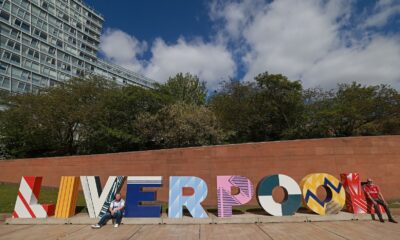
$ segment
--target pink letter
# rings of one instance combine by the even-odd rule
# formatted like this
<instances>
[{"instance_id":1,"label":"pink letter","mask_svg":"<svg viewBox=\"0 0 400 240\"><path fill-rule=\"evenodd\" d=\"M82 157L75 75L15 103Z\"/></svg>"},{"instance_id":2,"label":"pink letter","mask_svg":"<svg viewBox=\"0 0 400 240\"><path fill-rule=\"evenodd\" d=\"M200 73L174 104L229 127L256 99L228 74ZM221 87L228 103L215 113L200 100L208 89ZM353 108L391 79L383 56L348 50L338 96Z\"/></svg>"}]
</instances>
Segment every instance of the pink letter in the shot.
<instances>
[{"instance_id":1,"label":"pink letter","mask_svg":"<svg viewBox=\"0 0 400 240\"><path fill-rule=\"evenodd\" d=\"M241 176L217 176L217 187L218 209L218 217L232 217L232 206L242 205L245 204L251 200L253 193L253 186L249 179ZM239 190L239 193L235 195L231 195L231 188L236 186Z\"/></svg>"}]
</instances>

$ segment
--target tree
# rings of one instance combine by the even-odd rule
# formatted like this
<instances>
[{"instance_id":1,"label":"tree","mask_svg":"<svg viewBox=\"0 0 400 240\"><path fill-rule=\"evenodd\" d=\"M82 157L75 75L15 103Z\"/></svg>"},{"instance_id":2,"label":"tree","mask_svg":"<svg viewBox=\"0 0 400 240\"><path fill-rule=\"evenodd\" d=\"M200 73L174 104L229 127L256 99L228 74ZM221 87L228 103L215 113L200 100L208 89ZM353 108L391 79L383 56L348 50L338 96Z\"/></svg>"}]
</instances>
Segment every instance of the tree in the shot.
<instances>
[{"instance_id":1,"label":"tree","mask_svg":"<svg viewBox=\"0 0 400 240\"><path fill-rule=\"evenodd\" d=\"M228 142L233 143L237 143L253 141L262 141L264 138L260 126L261 121L255 100L257 93L256 85L254 83L235 81L237 80L230 80L232 81L223 83L219 91L214 94L210 99L208 105L210 109L214 112L220 124L226 132L230 133L229 136Z\"/></svg>"},{"instance_id":2,"label":"tree","mask_svg":"<svg viewBox=\"0 0 400 240\"><path fill-rule=\"evenodd\" d=\"M102 78L92 76L84 79L76 78L52 88L44 89L38 94L31 93L9 96L8 100L13 107L5 111L1 114L0 125L1 132L3 136L2 143L12 157L28 157L62 155L71 155L79 152L79 147L82 141L87 138L86 125L91 119L99 115L101 110L99 103L103 95L118 88L115 84Z\"/></svg>"},{"instance_id":3,"label":"tree","mask_svg":"<svg viewBox=\"0 0 400 240\"><path fill-rule=\"evenodd\" d=\"M304 104L302 96L302 84L298 81L291 81L282 75L273 75L266 73L258 75L255 79L255 82L245 82L233 81L226 83L222 86L221 90L212 96L209 103L210 108L214 111L221 124L227 132L232 130L233 134L230 140L233 142L242 142L274 140L292 138L296 137L294 129L301 123L302 112L304 108Z\"/></svg>"},{"instance_id":4,"label":"tree","mask_svg":"<svg viewBox=\"0 0 400 240\"><path fill-rule=\"evenodd\" d=\"M157 90L162 94L169 96L176 102L183 102L188 104L201 105L205 105L207 93L206 84L204 81L200 81L198 77L187 73L184 76L182 73L178 73L175 77L170 77L166 83L162 84L157 84Z\"/></svg>"},{"instance_id":5,"label":"tree","mask_svg":"<svg viewBox=\"0 0 400 240\"><path fill-rule=\"evenodd\" d=\"M400 100L398 92L396 90L385 85L375 86L363 86L354 82L350 84L339 84L337 91L319 91L319 97L315 98L307 103L304 115L306 119L303 132L307 133L304 137L308 138L313 137L339 137L365 135L400 134L399 120L400 112ZM308 93L312 92L317 96L316 91L308 91Z\"/></svg>"},{"instance_id":6,"label":"tree","mask_svg":"<svg viewBox=\"0 0 400 240\"><path fill-rule=\"evenodd\" d=\"M183 147L209 145L218 144L222 143L225 138L225 134L219 126L215 116L210 110L203 106L196 106L196 105L179 102L174 104L166 106L158 112L156 114L144 113L139 117L135 123L136 131L138 131L143 138L143 141L147 143L146 145L153 145L153 148L164 148Z\"/></svg>"},{"instance_id":7,"label":"tree","mask_svg":"<svg viewBox=\"0 0 400 240\"><path fill-rule=\"evenodd\" d=\"M142 148L140 138L131 126L141 112L150 112L154 113L169 102L155 91L133 86L121 87L110 81L96 76L91 76L86 78L76 78L52 88L45 89L38 94L27 93L7 97L13 107L0 114L0 128L1 132L0 145L7 150L7 155L14 158L84 154L138 150Z\"/></svg>"},{"instance_id":8,"label":"tree","mask_svg":"<svg viewBox=\"0 0 400 240\"><path fill-rule=\"evenodd\" d=\"M265 140L273 140L297 138L294 130L302 123L302 114L304 109L303 92L301 81L290 81L287 77L280 74L270 74L266 72L259 75L255 79L260 92L257 95L257 100L258 108L264 120L264 126L267 126L265 134Z\"/></svg>"},{"instance_id":9,"label":"tree","mask_svg":"<svg viewBox=\"0 0 400 240\"><path fill-rule=\"evenodd\" d=\"M112 91L105 95L101 104L102 112L88 124L89 137L85 141L83 145L85 148L85 153L100 153L115 152L139 150L148 148L141 140L140 132L134 128L135 123L140 115L144 113L151 115L155 114L162 108L170 103L169 98L154 91L135 86L126 86L117 91Z\"/></svg>"}]
</instances>

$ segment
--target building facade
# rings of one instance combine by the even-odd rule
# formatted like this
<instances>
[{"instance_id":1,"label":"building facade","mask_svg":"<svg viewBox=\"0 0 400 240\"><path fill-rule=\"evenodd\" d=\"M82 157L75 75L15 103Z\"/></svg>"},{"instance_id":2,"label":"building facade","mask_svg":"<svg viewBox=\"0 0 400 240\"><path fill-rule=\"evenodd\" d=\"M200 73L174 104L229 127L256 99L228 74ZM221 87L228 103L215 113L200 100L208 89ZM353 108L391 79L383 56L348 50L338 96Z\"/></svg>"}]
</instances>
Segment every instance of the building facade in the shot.
<instances>
[{"instance_id":1,"label":"building facade","mask_svg":"<svg viewBox=\"0 0 400 240\"><path fill-rule=\"evenodd\" d=\"M104 19L102 15L98 13L87 5L81 0L0 0L0 90L20 93L27 92L36 92L41 88L57 85L73 77L94 74L103 76L120 84L132 84L149 88L153 87L154 81L141 75L100 59L97 56Z\"/></svg>"}]
</instances>

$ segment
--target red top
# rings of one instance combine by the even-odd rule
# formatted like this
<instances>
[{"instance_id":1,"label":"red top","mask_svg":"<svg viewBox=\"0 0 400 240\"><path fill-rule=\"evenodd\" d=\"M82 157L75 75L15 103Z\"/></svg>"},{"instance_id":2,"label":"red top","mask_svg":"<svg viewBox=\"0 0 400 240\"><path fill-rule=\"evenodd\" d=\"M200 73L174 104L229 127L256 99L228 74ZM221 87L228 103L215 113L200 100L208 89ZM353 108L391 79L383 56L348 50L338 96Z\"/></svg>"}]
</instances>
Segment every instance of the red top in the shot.
<instances>
[{"instance_id":1,"label":"red top","mask_svg":"<svg viewBox=\"0 0 400 240\"><path fill-rule=\"evenodd\" d=\"M365 184L363 188L365 192L365 193L369 193L370 197L374 199L378 199L379 198L379 194L380 190L378 186L373 184L370 185L366 184Z\"/></svg>"}]
</instances>

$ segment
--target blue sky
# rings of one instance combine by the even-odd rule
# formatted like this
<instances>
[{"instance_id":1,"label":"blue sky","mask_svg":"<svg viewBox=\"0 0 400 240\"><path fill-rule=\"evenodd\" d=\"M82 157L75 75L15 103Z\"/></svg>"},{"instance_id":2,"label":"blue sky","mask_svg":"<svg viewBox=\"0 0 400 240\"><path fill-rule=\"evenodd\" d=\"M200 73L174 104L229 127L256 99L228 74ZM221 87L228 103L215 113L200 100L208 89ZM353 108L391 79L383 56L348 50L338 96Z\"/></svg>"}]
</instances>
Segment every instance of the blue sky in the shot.
<instances>
[{"instance_id":1,"label":"blue sky","mask_svg":"<svg viewBox=\"0 0 400 240\"><path fill-rule=\"evenodd\" d=\"M338 83L357 81L364 84L388 84L400 88L400 0L284 0L274 1L252 0L216 0L212 1L198 0L149 0L145 1L117 0L112 1L98 0L86 0L86 2L104 15L105 21L100 52L100 56L110 61L162 82L178 72L192 72L208 83L209 88L216 88L219 82L233 77L242 80L250 81L259 73L266 71L285 74L291 79L302 81L305 87L316 87L333 88Z\"/></svg>"}]
</instances>

